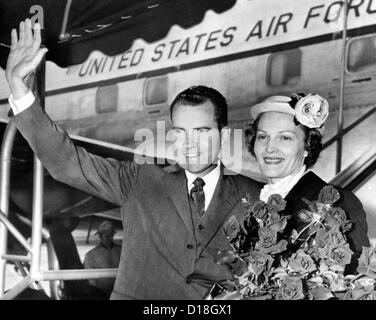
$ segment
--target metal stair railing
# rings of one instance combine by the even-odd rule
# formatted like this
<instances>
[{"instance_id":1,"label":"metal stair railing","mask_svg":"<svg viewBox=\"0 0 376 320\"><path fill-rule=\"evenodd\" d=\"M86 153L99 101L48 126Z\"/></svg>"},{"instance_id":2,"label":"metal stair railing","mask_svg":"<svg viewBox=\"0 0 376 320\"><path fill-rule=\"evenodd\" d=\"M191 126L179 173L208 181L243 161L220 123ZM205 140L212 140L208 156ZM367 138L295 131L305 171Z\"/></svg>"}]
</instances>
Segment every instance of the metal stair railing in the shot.
<instances>
[{"instance_id":1,"label":"metal stair railing","mask_svg":"<svg viewBox=\"0 0 376 320\"><path fill-rule=\"evenodd\" d=\"M336 175L330 182L331 184L346 188L352 191L354 191L359 187L369 178L375 173L376 169L376 146L374 146L366 152L345 169Z\"/></svg>"}]
</instances>

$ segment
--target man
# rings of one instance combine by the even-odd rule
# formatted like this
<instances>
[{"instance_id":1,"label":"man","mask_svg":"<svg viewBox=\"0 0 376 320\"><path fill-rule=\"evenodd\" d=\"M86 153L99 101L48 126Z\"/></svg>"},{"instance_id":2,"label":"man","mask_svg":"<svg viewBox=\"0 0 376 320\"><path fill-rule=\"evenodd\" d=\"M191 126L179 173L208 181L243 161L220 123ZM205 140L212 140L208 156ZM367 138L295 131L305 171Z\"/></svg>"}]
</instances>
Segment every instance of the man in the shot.
<instances>
[{"instance_id":1,"label":"man","mask_svg":"<svg viewBox=\"0 0 376 320\"><path fill-rule=\"evenodd\" d=\"M11 91L9 101L15 115L12 120L50 173L56 179L120 206L124 223L122 255L111 299L203 299L214 282L232 277L231 273L225 266L214 264L213 257L219 250L230 248L223 227L230 218L244 216L246 212L240 201L248 193L258 199L260 184L240 175L224 175L222 166L217 164L221 143L227 133L227 102L217 90L201 86L190 88L180 93L173 102L170 110L175 139L178 166L166 170L156 165L139 165L134 162L105 159L89 153L82 148L75 146L64 131L53 123L39 105L24 80L37 66L47 50L40 48L40 30L36 27L33 35L30 20L20 23L20 36L18 41L16 30L12 30L11 51L8 60L6 75Z\"/></svg>"},{"instance_id":2,"label":"man","mask_svg":"<svg viewBox=\"0 0 376 320\"><path fill-rule=\"evenodd\" d=\"M101 223L96 234L99 236L100 242L98 245L87 253L86 253L84 261L84 268L89 269L118 268L120 259L121 250L121 246L117 244L113 241L114 234L116 233L115 229L111 221L107 220ZM103 279L97 279L89 280L90 284L102 290L107 298L108 299L113 289L114 283L114 279L110 278L105 278Z\"/></svg>"}]
</instances>

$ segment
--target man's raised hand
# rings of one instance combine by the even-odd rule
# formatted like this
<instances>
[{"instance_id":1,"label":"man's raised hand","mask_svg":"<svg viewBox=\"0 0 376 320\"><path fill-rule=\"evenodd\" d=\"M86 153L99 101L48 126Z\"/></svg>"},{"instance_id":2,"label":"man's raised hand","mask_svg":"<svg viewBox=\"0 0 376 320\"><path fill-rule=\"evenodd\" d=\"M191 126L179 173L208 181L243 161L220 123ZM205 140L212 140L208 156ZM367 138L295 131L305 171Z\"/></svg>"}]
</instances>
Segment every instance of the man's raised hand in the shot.
<instances>
[{"instance_id":1,"label":"man's raised hand","mask_svg":"<svg viewBox=\"0 0 376 320\"><path fill-rule=\"evenodd\" d=\"M10 53L8 57L6 69L6 78L10 87L10 89L14 99L19 99L27 93L29 89L24 81L30 74L34 72L48 50L47 48L40 48L41 42L41 32L39 24L35 24L33 33L30 19L26 19L25 21L21 21L19 28L19 38L18 38L16 29L12 29L11 34L11 44Z\"/></svg>"}]
</instances>

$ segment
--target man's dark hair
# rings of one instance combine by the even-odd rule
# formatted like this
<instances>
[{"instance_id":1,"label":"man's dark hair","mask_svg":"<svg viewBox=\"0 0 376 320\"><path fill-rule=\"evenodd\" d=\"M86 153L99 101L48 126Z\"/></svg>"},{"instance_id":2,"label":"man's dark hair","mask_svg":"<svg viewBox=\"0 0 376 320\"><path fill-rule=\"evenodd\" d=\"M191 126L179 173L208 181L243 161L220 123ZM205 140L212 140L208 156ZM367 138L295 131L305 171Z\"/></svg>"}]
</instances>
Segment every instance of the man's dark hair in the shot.
<instances>
[{"instance_id":1,"label":"man's dark hair","mask_svg":"<svg viewBox=\"0 0 376 320\"><path fill-rule=\"evenodd\" d=\"M218 126L219 131L228 124L228 106L226 100L221 93L214 89L209 87L203 86L192 86L187 89L179 93L175 98L171 104L170 109L170 116L172 120L173 109L175 105L179 105L183 104L193 106L198 106L204 104L208 99L213 103L215 116Z\"/></svg>"},{"instance_id":2,"label":"man's dark hair","mask_svg":"<svg viewBox=\"0 0 376 320\"><path fill-rule=\"evenodd\" d=\"M322 150L322 137L320 133L317 129L312 129L300 124L296 124L301 126L304 132L305 137L304 138L304 147L308 154L304 161L307 169L313 166L317 161L320 154ZM250 124L248 128L245 131L247 142L248 150L251 154L251 155L255 156L254 149L255 141L261 114L260 114L254 122Z\"/></svg>"}]
</instances>

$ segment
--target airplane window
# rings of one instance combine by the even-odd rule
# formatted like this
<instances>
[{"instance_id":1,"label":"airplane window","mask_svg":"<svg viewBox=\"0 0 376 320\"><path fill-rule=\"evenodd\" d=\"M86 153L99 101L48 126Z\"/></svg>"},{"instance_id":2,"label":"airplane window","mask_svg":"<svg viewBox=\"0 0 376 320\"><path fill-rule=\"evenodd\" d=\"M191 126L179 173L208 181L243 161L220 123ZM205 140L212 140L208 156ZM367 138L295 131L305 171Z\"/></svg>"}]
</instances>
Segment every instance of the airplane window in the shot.
<instances>
[{"instance_id":1,"label":"airplane window","mask_svg":"<svg viewBox=\"0 0 376 320\"><path fill-rule=\"evenodd\" d=\"M115 85L111 85L107 86L99 87L96 94L96 112L99 113L108 113L117 111L118 101L118 87L115 83Z\"/></svg>"},{"instance_id":2,"label":"airplane window","mask_svg":"<svg viewBox=\"0 0 376 320\"><path fill-rule=\"evenodd\" d=\"M302 54L301 50L299 48L285 51L271 54L268 60L267 79L267 83L272 86L279 86L287 84L294 80L301 75L301 64Z\"/></svg>"},{"instance_id":3,"label":"airplane window","mask_svg":"<svg viewBox=\"0 0 376 320\"><path fill-rule=\"evenodd\" d=\"M350 42L348 52L348 63L347 67L349 72L357 72L367 70L376 70L376 38L374 35L373 37L369 37L357 39Z\"/></svg>"},{"instance_id":4,"label":"airplane window","mask_svg":"<svg viewBox=\"0 0 376 320\"><path fill-rule=\"evenodd\" d=\"M152 105L161 104L167 102L168 97L167 84L167 76L162 76L164 77L160 77L149 79L148 79L146 83L144 97L145 95L145 101L146 105Z\"/></svg>"}]
</instances>

